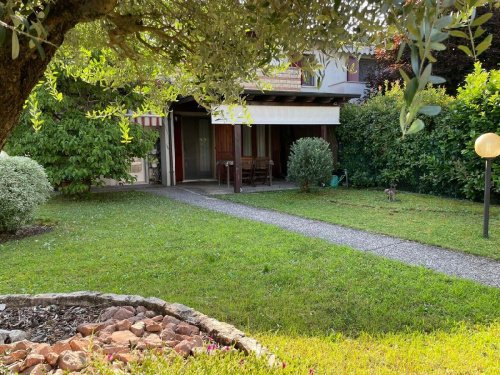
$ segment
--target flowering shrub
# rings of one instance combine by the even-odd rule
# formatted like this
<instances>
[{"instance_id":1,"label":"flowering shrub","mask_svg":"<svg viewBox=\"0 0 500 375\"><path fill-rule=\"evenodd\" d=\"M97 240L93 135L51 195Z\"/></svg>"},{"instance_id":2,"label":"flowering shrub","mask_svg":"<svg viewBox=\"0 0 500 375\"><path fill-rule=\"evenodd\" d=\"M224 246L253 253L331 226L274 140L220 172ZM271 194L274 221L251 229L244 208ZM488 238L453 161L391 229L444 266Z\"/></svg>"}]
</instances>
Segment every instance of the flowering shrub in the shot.
<instances>
[{"instance_id":1,"label":"flowering shrub","mask_svg":"<svg viewBox=\"0 0 500 375\"><path fill-rule=\"evenodd\" d=\"M333 157L328 142L320 138L307 137L297 140L291 147L291 151L288 163L288 179L299 184L301 190L308 192L311 187L326 183L330 180L333 168Z\"/></svg>"},{"instance_id":2,"label":"flowering shrub","mask_svg":"<svg viewBox=\"0 0 500 375\"><path fill-rule=\"evenodd\" d=\"M35 161L26 157L14 157L2 156L0 159L0 232L5 231L15 231L25 224L32 220L35 209L49 197L51 187L44 169Z\"/></svg>"}]
</instances>

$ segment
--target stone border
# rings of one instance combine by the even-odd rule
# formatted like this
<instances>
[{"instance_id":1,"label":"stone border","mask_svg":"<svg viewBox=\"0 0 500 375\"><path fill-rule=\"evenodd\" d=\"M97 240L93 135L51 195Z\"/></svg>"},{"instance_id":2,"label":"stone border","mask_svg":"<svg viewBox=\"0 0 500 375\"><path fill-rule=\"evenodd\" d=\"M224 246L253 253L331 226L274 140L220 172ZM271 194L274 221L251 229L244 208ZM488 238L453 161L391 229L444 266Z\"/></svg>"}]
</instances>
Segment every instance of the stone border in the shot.
<instances>
[{"instance_id":1,"label":"stone border","mask_svg":"<svg viewBox=\"0 0 500 375\"><path fill-rule=\"evenodd\" d=\"M196 326L207 333L216 341L224 345L232 345L241 350L246 354L253 353L257 356L267 356L270 364L274 364L276 360L275 356L255 339L248 337L234 326L209 317L187 306L177 303L170 303L155 297L146 298L136 295L123 295L86 291L80 291L69 293L53 293L32 295L28 294L20 294L0 295L0 304L4 304L9 307L22 307L42 305L85 306L137 306L141 305L162 315L169 315Z\"/></svg>"}]
</instances>

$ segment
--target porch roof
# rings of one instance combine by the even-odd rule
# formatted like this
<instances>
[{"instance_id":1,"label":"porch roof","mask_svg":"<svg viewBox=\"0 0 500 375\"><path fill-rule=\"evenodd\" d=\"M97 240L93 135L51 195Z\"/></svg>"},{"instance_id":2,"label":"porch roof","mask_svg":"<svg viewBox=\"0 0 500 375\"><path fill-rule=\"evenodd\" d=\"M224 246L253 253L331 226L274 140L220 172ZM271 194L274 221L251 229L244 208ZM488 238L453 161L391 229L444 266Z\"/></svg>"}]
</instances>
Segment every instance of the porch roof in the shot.
<instances>
[{"instance_id":1,"label":"porch roof","mask_svg":"<svg viewBox=\"0 0 500 375\"><path fill-rule=\"evenodd\" d=\"M339 102L344 102L353 98L358 98L361 96L357 94L331 93L317 92L278 91L245 90L244 96L246 97L247 102L283 103L295 105L320 105L339 104Z\"/></svg>"}]
</instances>

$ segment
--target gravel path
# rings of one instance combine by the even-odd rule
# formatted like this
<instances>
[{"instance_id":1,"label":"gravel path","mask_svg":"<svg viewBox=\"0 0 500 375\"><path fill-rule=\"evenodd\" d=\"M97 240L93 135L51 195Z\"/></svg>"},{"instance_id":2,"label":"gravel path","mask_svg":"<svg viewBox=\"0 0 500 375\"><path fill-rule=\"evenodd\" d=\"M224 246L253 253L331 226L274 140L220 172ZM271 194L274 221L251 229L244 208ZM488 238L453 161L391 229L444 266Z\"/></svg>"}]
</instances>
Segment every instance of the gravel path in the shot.
<instances>
[{"instance_id":1,"label":"gravel path","mask_svg":"<svg viewBox=\"0 0 500 375\"><path fill-rule=\"evenodd\" d=\"M401 261L408 264L422 266L445 274L475 281L482 284L500 288L500 262L486 258L471 255L384 235L375 234L364 231L304 218L275 211L252 207L221 200L201 194L195 190L179 187L170 187L168 188L146 188L141 190L164 196L196 206L238 217L274 225L284 229L310 237L322 239L335 244L345 245L358 250L373 253L384 257Z\"/></svg>"}]
</instances>

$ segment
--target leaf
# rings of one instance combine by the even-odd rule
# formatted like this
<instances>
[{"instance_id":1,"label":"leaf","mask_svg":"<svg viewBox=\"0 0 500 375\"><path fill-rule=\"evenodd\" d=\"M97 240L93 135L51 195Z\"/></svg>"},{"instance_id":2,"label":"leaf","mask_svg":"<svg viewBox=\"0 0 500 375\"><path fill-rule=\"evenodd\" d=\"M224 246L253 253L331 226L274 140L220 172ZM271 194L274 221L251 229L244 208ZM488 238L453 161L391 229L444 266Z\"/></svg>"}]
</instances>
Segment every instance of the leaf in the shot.
<instances>
[{"instance_id":1,"label":"leaf","mask_svg":"<svg viewBox=\"0 0 500 375\"><path fill-rule=\"evenodd\" d=\"M403 53L406 46L406 41L405 43L404 41L400 44L397 56L396 62L399 62L401 58Z\"/></svg>"},{"instance_id":2,"label":"leaf","mask_svg":"<svg viewBox=\"0 0 500 375\"><path fill-rule=\"evenodd\" d=\"M451 24L452 20L452 19L451 15L446 15L437 20L434 25L435 28L440 30L446 27Z\"/></svg>"},{"instance_id":3,"label":"leaf","mask_svg":"<svg viewBox=\"0 0 500 375\"><path fill-rule=\"evenodd\" d=\"M451 36L462 38L469 40L469 36L464 32L459 30L452 30L449 32Z\"/></svg>"},{"instance_id":4,"label":"leaf","mask_svg":"<svg viewBox=\"0 0 500 375\"><path fill-rule=\"evenodd\" d=\"M404 132L404 131L406 124L406 108L404 105L401 109L400 113L400 117L399 118L401 130Z\"/></svg>"},{"instance_id":5,"label":"leaf","mask_svg":"<svg viewBox=\"0 0 500 375\"><path fill-rule=\"evenodd\" d=\"M434 116L440 113L441 112L441 108L440 106L432 105L428 105L423 107L417 112L429 116Z\"/></svg>"},{"instance_id":6,"label":"leaf","mask_svg":"<svg viewBox=\"0 0 500 375\"><path fill-rule=\"evenodd\" d=\"M425 125L423 121L420 119L415 119L408 130L406 134L408 134L408 135L417 133L424 129Z\"/></svg>"},{"instance_id":7,"label":"leaf","mask_svg":"<svg viewBox=\"0 0 500 375\"><path fill-rule=\"evenodd\" d=\"M474 38L477 38L484 34L484 32L486 32L485 28L484 30L480 25L476 30L474 34Z\"/></svg>"},{"instance_id":8,"label":"leaf","mask_svg":"<svg viewBox=\"0 0 500 375\"><path fill-rule=\"evenodd\" d=\"M473 54L469 47L468 47L464 45L459 45L457 48L461 50L466 53L469 57L473 57Z\"/></svg>"},{"instance_id":9,"label":"leaf","mask_svg":"<svg viewBox=\"0 0 500 375\"><path fill-rule=\"evenodd\" d=\"M404 98L406 103L408 107L410 107L418 88L418 79L415 77L411 79L409 84L407 84L404 94Z\"/></svg>"},{"instance_id":10,"label":"leaf","mask_svg":"<svg viewBox=\"0 0 500 375\"><path fill-rule=\"evenodd\" d=\"M478 56L487 49L491 46L492 40L492 34L490 34L477 46L476 51L476 56Z\"/></svg>"},{"instance_id":11,"label":"leaf","mask_svg":"<svg viewBox=\"0 0 500 375\"><path fill-rule=\"evenodd\" d=\"M434 76L432 74L429 78L429 82L431 82L433 84L442 84L446 82L446 79L442 77L438 76Z\"/></svg>"},{"instance_id":12,"label":"leaf","mask_svg":"<svg viewBox=\"0 0 500 375\"><path fill-rule=\"evenodd\" d=\"M493 13L486 13L482 15L474 20L471 24L472 27L478 26L483 24L489 20L493 15Z\"/></svg>"},{"instance_id":13,"label":"leaf","mask_svg":"<svg viewBox=\"0 0 500 375\"><path fill-rule=\"evenodd\" d=\"M424 88L427 84L431 75L432 69L432 65L430 62L425 68L422 74L419 78L419 85L418 89L420 90Z\"/></svg>"},{"instance_id":14,"label":"leaf","mask_svg":"<svg viewBox=\"0 0 500 375\"><path fill-rule=\"evenodd\" d=\"M18 37L16 32L14 31L12 31L12 59L14 60L18 58L19 54L19 49L20 49Z\"/></svg>"},{"instance_id":15,"label":"leaf","mask_svg":"<svg viewBox=\"0 0 500 375\"><path fill-rule=\"evenodd\" d=\"M419 61L417 48L414 44L410 46L411 50L411 61L412 69L415 75L418 75L419 73Z\"/></svg>"},{"instance_id":16,"label":"leaf","mask_svg":"<svg viewBox=\"0 0 500 375\"><path fill-rule=\"evenodd\" d=\"M402 76L406 84L408 84L410 82L410 78L407 74L403 69L399 68L400 75Z\"/></svg>"},{"instance_id":17,"label":"leaf","mask_svg":"<svg viewBox=\"0 0 500 375\"><path fill-rule=\"evenodd\" d=\"M434 43L430 43L430 48L437 51L442 51L446 49L446 46L444 44L436 42L432 42Z\"/></svg>"}]
</instances>

